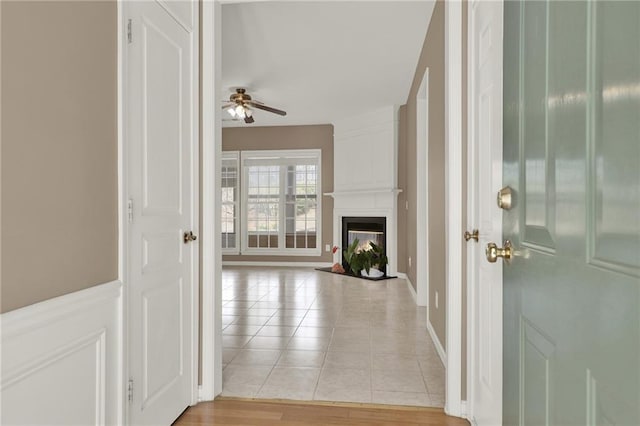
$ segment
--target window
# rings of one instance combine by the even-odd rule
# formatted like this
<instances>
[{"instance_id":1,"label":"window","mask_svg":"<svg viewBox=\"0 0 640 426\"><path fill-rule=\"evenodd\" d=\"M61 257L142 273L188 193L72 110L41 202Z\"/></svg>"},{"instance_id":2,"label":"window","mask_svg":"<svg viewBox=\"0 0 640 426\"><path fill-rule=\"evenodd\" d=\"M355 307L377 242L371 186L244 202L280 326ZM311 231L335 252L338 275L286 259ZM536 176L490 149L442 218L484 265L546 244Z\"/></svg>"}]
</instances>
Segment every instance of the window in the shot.
<instances>
[{"instance_id":1,"label":"window","mask_svg":"<svg viewBox=\"0 0 640 426\"><path fill-rule=\"evenodd\" d=\"M239 199L239 152L224 152L222 156L222 162L221 169L222 173L221 188L221 219L222 247L223 253L232 254L239 254L239 246L238 242L239 238L238 217L239 207L238 203Z\"/></svg>"},{"instance_id":2,"label":"window","mask_svg":"<svg viewBox=\"0 0 640 426\"><path fill-rule=\"evenodd\" d=\"M242 163L242 197L243 203L242 224L242 253L266 254L320 255L320 243L317 237L320 233L320 166L321 150L288 151L250 151L241 153Z\"/></svg>"}]
</instances>

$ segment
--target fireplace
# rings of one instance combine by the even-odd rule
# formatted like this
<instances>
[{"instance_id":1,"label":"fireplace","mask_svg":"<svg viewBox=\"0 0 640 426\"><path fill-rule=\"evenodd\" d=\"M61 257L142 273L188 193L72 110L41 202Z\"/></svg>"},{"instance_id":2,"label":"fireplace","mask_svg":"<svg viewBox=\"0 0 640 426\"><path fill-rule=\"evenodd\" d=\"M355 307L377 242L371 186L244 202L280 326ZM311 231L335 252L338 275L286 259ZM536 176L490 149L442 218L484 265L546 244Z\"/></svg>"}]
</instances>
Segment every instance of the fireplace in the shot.
<instances>
[{"instance_id":1,"label":"fireplace","mask_svg":"<svg viewBox=\"0 0 640 426\"><path fill-rule=\"evenodd\" d=\"M359 248L363 249L367 249L370 242L382 247L386 256L387 248L386 221L386 217L342 217L342 248L346 250L347 247L352 244L355 239L359 240ZM348 264L343 259L343 267L348 271Z\"/></svg>"}]
</instances>

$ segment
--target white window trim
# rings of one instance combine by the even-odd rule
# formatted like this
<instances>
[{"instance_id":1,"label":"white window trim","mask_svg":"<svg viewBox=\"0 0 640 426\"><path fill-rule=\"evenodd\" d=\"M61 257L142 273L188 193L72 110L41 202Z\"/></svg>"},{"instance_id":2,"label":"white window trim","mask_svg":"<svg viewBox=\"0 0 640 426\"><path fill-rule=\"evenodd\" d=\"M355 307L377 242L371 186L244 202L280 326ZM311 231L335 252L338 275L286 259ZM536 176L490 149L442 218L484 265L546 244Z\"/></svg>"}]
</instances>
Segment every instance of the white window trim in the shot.
<instances>
[{"instance_id":1,"label":"white window trim","mask_svg":"<svg viewBox=\"0 0 640 426\"><path fill-rule=\"evenodd\" d=\"M322 250L322 151L319 149L302 149L298 150L266 150L240 151L241 189L240 197L241 205L240 209L241 213L241 254L249 255L272 256L322 256ZM317 158L317 205L316 218L317 222L316 227L316 248L309 249L293 248L248 248L248 235L245 231L247 228L247 218L244 212L247 211L247 179L245 179L245 160L256 157L269 158L280 158L284 157L293 158L307 158L312 157ZM284 222L285 218L281 214L280 221L280 228L284 229Z\"/></svg>"},{"instance_id":2,"label":"white window trim","mask_svg":"<svg viewBox=\"0 0 640 426\"><path fill-rule=\"evenodd\" d=\"M224 151L221 158L223 162L231 160L236 162L237 170L237 194L238 198L235 203L235 207L234 228L236 231L236 243L234 248L222 248L221 251L223 255L236 255L240 254L240 246L239 241L242 235L239 218L242 214L241 205L242 196L240 183L242 180L241 176L242 172L240 160L240 151Z\"/></svg>"}]
</instances>

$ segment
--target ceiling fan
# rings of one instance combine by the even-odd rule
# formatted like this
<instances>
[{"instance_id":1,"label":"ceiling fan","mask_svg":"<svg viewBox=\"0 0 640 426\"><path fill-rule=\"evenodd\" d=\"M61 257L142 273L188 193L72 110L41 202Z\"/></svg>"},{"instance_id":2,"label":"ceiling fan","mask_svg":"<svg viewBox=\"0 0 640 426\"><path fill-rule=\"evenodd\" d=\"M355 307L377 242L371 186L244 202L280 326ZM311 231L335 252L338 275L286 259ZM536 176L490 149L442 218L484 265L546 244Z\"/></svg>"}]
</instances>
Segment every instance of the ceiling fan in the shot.
<instances>
[{"instance_id":1,"label":"ceiling fan","mask_svg":"<svg viewBox=\"0 0 640 426\"><path fill-rule=\"evenodd\" d=\"M252 99L250 95L246 94L246 89L242 88L237 88L235 93L230 95L229 102L222 106L222 109L226 109L229 114L235 119L244 119L245 123L250 124L254 122L253 113L253 109L259 109L280 115L285 116L286 112L266 105L261 102Z\"/></svg>"}]
</instances>

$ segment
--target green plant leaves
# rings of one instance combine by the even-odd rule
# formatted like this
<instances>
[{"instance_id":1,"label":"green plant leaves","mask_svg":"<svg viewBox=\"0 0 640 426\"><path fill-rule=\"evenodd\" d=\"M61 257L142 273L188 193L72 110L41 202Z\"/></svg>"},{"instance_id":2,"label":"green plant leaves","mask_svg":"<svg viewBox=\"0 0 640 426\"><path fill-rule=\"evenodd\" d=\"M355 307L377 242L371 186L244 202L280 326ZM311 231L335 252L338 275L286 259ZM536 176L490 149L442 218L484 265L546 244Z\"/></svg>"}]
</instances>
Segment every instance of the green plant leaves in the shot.
<instances>
[{"instance_id":1,"label":"green plant leaves","mask_svg":"<svg viewBox=\"0 0 640 426\"><path fill-rule=\"evenodd\" d=\"M372 242L369 242L370 249L366 250L358 250L359 240L355 239L343 252L343 256L354 276L360 276L363 269L369 274L370 269L373 267L377 267L380 271L384 272L389 259L384 254L383 246L379 246Z\"/></svg>"}]
</instances>

